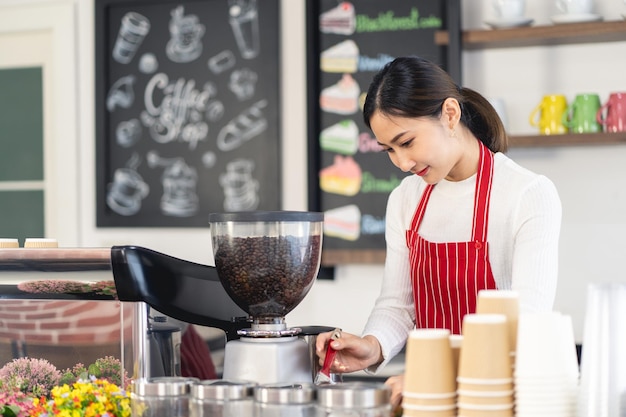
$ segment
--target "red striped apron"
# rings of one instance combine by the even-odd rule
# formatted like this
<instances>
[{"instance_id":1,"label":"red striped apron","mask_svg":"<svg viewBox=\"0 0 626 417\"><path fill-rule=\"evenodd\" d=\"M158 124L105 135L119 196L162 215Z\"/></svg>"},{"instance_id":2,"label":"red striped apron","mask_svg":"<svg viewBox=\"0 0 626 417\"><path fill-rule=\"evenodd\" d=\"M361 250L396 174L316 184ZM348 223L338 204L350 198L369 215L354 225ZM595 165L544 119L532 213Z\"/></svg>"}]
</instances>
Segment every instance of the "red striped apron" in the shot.
<instances>
[{"instance_id":1,"label":"red striped apron","mask_svg":"<svg viewBox=\"0 0 626 417\"><path fill-rule=\"evenodd\" d=\"M427 241L420 236L418 232L429 198L435 185L427 185L412 220L411 229L406 232L416 313L416 328L445 328L450 330L452 334L461 334L463 315L475 312L477 294L480 289L497 289L488 257L487 233L490 195L493 173L493 153L480 141L480 155L477 174L474 207L474 215L471 242L436 243Z\"/></svg>"}]
</instances>

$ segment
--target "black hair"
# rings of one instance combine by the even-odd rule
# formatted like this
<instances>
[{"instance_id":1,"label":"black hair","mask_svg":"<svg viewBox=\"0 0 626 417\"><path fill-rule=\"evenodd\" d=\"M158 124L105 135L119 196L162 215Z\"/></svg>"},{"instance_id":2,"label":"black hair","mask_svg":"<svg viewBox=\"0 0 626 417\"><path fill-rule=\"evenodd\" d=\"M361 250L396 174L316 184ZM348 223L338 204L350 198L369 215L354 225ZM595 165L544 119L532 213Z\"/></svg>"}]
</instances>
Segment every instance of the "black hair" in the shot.
<instances>
[{"instance_id":1,"label":"black hair","mask_svg":"<svg viewBox=\"0 0 626 417\"><path fill-rule=\"evenodd\" d=\"M388 63L375 75L369 87L363 109L364 122L371 130L370 119L376 111L386 115L404 117L440 117L443 103L447 98L457 99L461 108L460 122L464 125L493 152L506 152L508 145L508 139L502 122L496 111L486 98L474 90L457 86L449 74L436 64L418 56L399 57Z\"/></svg>"}]
</instances>

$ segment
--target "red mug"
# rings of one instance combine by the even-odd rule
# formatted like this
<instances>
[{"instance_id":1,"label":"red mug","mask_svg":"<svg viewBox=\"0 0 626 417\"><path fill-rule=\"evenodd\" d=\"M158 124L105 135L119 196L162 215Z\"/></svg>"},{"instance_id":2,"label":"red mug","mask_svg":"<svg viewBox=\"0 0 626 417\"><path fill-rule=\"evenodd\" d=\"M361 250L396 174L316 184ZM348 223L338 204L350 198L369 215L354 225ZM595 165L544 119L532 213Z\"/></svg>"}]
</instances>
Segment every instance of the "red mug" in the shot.
<instances>
[{"instance_id":1,"label":"red mug","mask_svg":"<svg viewBox=\"0 0 626 417\"><path fill-rule=\"evenodd\" d=\"M606 103L601 106L596 115L597 122L601 124L603 127L604 132L622 132L626 131L626 92L615 92L610 94L609 98Z\"/></svg>"}]
</instances>

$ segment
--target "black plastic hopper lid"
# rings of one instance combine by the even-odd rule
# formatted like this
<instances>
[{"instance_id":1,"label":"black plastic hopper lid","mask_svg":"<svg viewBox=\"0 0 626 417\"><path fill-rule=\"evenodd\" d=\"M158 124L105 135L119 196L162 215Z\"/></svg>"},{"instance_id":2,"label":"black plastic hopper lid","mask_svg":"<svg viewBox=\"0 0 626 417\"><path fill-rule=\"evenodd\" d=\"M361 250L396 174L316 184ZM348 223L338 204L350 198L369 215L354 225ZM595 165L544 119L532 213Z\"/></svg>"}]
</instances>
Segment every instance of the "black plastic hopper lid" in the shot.
<instances>
[{"instance_id":1,"label":"black plastic hopper lid","mask_svg":"<svg viewBox=\"0 0 626 417\"><path fill-rule=\"evenodd\" d=\"M249 212L214 213L209 214L209 223L232 222L319 222L323 221L324 215L320 212L279 211L253 211Z\"/></svg>"}]
</instances>

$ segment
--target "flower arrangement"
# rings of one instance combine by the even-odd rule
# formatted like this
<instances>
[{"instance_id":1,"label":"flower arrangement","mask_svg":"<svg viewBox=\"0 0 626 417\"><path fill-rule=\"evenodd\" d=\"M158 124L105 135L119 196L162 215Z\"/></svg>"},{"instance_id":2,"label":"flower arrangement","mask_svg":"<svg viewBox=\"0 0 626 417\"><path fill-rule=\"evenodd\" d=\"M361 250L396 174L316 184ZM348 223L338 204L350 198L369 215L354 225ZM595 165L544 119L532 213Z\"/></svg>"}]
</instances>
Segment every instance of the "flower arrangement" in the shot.
<instances>
[{"instance_id":1,"label":"flower arrangement","mask_svg":"<svg viewBox=\"0 0 626 417\"><path fill-rule=\"evenodd\" d=\"M33 417L37 416L44 417L60 416L65 417L130 417L131 413L130 398L123 389L104 379L98 379L92 376L89 380L79 380L71 385L66 384L53 387L49 401L44 397L33 399L33 406L28 415Z\"/></svg>"},{"instance_id":2,"label":"flower arrangement","mask_svg":"<svg viewBox=\"0 0 626 417\"><path fill-rule=\"evenodd\" d=\"M0 416L11 417L49 417L57 415L64 417L130 417L130 399L122 385L131 383L118 358L107 356L97 360L87 367L79 363L72 368L61 372L45 359L23 358L15 359L0 369Z\"/></svg>"},{"instance_id":3,"label":"flower arrangement","mask_svg":"<svg viewBox=\"0 0 626 417\"><path fill-rule=\"evenodd\" d=\"M34 396L46 396L54 386L58 384L61 378L61 374L56 367L45 359L19 358L8 363L0 369L0 380L2 384L3 391L7 391L12 392L17 391L30 394Z\"/></svg>"}]
</instances>

